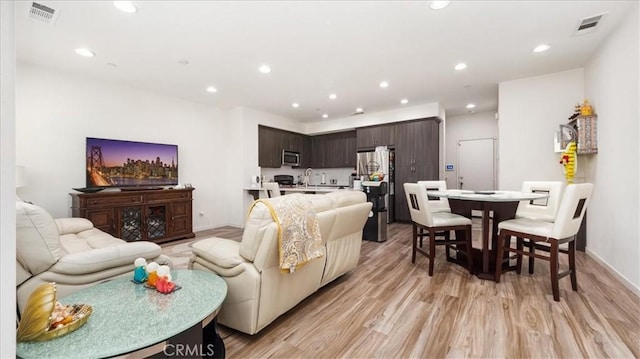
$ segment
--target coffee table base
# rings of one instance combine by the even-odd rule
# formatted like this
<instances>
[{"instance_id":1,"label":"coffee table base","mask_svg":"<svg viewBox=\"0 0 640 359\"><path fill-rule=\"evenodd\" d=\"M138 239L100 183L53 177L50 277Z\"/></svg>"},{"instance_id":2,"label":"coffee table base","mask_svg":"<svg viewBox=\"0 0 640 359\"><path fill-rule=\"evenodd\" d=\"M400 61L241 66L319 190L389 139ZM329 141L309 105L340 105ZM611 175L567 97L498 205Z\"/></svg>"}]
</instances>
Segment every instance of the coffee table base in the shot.
<instances>
[{"instance_id":1,"label":"coffee table base","mask_svg":"<svg viewBox=\"0 0 640 359\"><path fill-rule=\"evenodd\" d=\"M202 324L198 324L171 338L158 348L154 354L147 357L151 358L225 358L226 354L224 343L222 339L217 332L216 327L216 321L215 319L203 327Z\"/></svg>"}]
</instances>

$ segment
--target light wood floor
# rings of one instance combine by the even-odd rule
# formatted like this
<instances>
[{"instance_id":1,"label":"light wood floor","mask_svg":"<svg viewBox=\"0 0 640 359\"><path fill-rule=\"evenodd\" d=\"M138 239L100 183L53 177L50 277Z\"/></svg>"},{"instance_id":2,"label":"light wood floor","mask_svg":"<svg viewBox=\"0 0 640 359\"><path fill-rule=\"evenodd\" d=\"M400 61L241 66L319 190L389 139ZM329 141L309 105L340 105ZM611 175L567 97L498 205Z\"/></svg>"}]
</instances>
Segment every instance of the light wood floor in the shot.
<instances>
[{"instance_id":1,"label":"light wood floor","mask_svg":"<svg viewBox=\"0 0 640 359\"><path fill-rule=\"evenodd\" d=\"M383 243L363 242L360 264L356 269L318 291L256 335L251 336L220 326L228 358L379 358L506 357L625 358L640 357L640 299L620 283L596 262L580 251L577 256L579 292L572 292L568 277L560 280L561 302L553 302L547 261L536 261L535 275L528 275L526 259L522 276L512 272L504 274L499 284L472 276L463 268L445 261L443 248L437 253L434 277L427 275L427 259L419 254L415 266L410 261L411 225L394 223L389 226L389 240ZM226 227L224 237L239 239L242 230ZM220 234L219 229L205 235Z\"/></svg>"}]
</instances>

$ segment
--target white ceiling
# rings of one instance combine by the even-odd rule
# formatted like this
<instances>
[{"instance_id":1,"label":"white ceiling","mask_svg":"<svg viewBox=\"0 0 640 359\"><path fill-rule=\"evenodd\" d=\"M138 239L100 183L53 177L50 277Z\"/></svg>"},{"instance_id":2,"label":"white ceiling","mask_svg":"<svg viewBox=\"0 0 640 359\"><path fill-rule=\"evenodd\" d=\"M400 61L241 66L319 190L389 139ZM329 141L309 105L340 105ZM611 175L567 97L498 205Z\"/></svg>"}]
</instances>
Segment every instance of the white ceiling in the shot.
<instances>
[{"instance_id":1,"label":"white ceiling","mask_svg":"<svg viewBox=\"0 0 640 359\"><path fill-rule=\"evenodd\" d=\"M444 10L430 10L428 1L296 1L133 1L139 12L129 15L115 8L112 1L48 1L36 1L60 13L54 25L28 18L31 1L16 2L16 31L18 60L127 85L225 109L244 106L306 122L322 121L321 114L326 112L333 119L350 116L358 106L369 112L398 108L403 97L409 99L409 105L438 102L446 109L448 116L468 113L466 103L476 103L475 111L497 110L498 82L582 67L631 5L632 1L454 1ZM574 35L579 19L607 12L606 16L596 30L588 34ZM82 58L73 51L85 46L96 53L95 58ZM535 54L531 50L543 41L552 45L548 52ZM271 65L272 71L268 76L257 71L261 64ZM453 66L460 61L468 64L467 70L455 71ZM214 95L204 90L211 84L219 90ZM378 84L384 80L391 85L383 90ZM332 91L339 97L335 100L327 98ZM301 104L297 110L291 107L292 101Z\"/></svg>"}]
</instances>

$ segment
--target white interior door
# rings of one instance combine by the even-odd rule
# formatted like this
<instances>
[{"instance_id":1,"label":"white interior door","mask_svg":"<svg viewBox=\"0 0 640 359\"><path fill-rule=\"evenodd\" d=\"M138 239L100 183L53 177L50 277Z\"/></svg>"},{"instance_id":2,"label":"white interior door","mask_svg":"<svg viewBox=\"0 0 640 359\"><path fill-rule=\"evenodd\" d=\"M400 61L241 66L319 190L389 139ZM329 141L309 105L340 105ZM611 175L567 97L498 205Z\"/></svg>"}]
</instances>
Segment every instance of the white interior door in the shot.
<instances>
[{"instance_id":1,"label":"white interior door","mask_svg":"<svg viewBox=\"0 0 640 359\"><path fill-rule=\"evenodd\" d=\"M483 190L496 190L495 179L495 174L496 170L495 161L495 138L483 138L477 139L462 140L458 141L458 189L472 190L476 191Z\"/></svg>"}]
</instances>

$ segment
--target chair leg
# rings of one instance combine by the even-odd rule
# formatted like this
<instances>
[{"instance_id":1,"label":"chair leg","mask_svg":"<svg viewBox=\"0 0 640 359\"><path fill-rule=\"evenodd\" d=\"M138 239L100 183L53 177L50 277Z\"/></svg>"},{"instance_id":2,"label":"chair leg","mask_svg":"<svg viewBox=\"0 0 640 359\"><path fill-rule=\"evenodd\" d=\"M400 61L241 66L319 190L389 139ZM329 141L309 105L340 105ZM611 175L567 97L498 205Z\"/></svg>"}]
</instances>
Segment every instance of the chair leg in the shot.
<instances>
[{"instance_id":1,"label":"chair leg","mask_svg":"<svg viewBox=\"0 0 640 359\"><path fill-rule=\"evenodd\" d=\"M433 276L434 269L435 249L435 232L433 229L429 229L429 276Z\"/></svg>"},{"instance_id":2,"label":"chair leg","mask_svg":"<svg viewBox=\"0 0 640 359\"><path fill-rule=\"evenodd\" d=\"M577 280L575 262L575 240L572 240L569 244L569 263L570 275L572 287L573 290L576 291L578 290L577 284Z\"/></svg>"},{"instance_id":3,"label":"chair leg","mask_svg":"<svg viewBox=\"0 0 640 359\"><path fill-rule=\"evenodd\" d=\"M551 281L553 296L555 301L559 301L559 290L558 265L559 267L558 258L558 244L556 240L551 240L550 243L551 247L550 252L550 265Z\"/></svg>"},{"instance_id":4,"label":"chair leg","mask_svg":"<svg viewBox=\"0 0 640 359\"><path fill-rule=\"evenodd\" d=\"M473 259L472 238L472 231L471 226L467 226L465 230L466 249L467 253L467 258L469 273L473 275Z\"/></svg>"},{"instance_id":5,"label":"chair leg","mask_svg":"<svg viewBox=\"0 0 640 359\"><path fill-rule=\"evenodd\" d=\"M504 250L504 244L507 238L511 239L510 238L510 236L499 234L496 252L495 279L496 283L499 283L502 272L502 262Z\"/></svg>"},{"instance_id":6,"label":"chair leg","mask_svg":"<svg viewBox=\"0 0 640 359\"><path fill-rule=\"evenodd\" d=\"M421 249L423 246L424 230L422 227L420 230L420 243L419 245Z\"/></svg>"},{"instance_id":7,"label":"chair leg","mask_svg":"<svg viewBox=\"0 0 640 359\"><path fill-rule=\"evenodd\" d=\"M535 258L533 256L534 252L535 254L535 242L531 240L529 242L529 251L532 255L530 256L529 257L529 274L533 274L534 272L534 262Z\"/></svg>"},{"instance_id":8,"label":"chair leg","mask_svg":"<svg viewBox=\"0 0 640 359\"><path fill-rule=\"evenodd\" d=\"M446 257L447 261L451 260L450 250L451 246L449 245L445 245L445 247ZM445 231L444 234L444 239L446 242L450 241L450 232L452 231Z\"/></svg>"},{"instance_id":9,"label":"chair leg","mask_svg":"<svg viewBox=\"0 0 640 359\"><path fill-rule=\"evenodd\" d=\"M412 264L415 264L416 256L417 236L418 238L417 226L414 222L413 224L413 231L412 250Z\"/></svg>"},{"instance_id":10,"label":"chair leg","mask_svg":"<svg viewBox=\"0 0 640 359\"><path fill-rule=\"evenodd\" d=\"M523 252L523 238L519 237L517 237L517 245L516 247L518 251L517 256L516 272L519 276L521 273L521 271L523 259L522 250Z\"/></svg>"}]
</instances>

